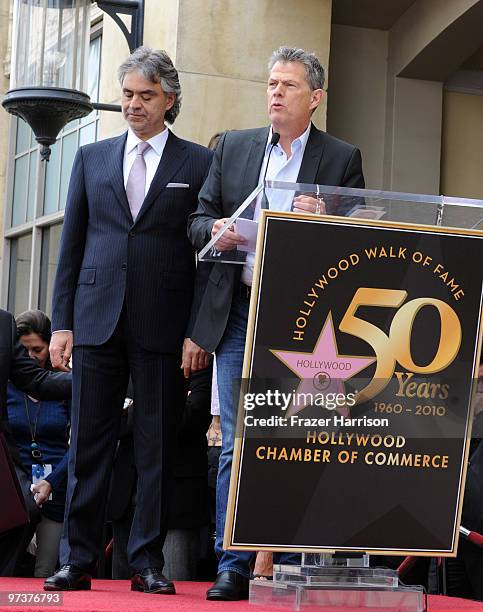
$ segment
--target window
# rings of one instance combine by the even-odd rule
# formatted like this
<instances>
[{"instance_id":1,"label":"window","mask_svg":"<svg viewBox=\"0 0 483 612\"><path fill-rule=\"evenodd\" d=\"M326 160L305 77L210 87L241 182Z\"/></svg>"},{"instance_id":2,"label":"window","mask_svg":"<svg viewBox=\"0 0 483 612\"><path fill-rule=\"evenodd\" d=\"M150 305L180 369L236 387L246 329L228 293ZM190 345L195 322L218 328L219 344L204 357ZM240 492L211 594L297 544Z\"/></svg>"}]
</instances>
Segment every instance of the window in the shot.
<instances>
[{"instance_id":1,"label":"window","mask_svg":"<svg viewBox=\"0 0 483 612\"><path fill-rule=\"evenodd\" d=\"M30 128L23 120L17 120L17 129L16 148L14 166L14 180L13 197L11 221L11 226L17 226L33 219L35 207L38 161L38 146L32 135Z\"/></svg>"},{"instance_id":2,"label":"window","mask_svg":"<svg viewBox=\"0 0 483 612\"><path fill-rule=\"evenodd\" d=\"M21 119L13 119L13 146L14 156L8 179L8 193L4 237L7 243L4 251L7 255L2 263L4 276L7 280L4 287L3 306L16 315L30 308L40 308L50 315L53 284L56 270L62 222L71 171L75 155L80 146L98 140L99 113L94 111L89 115L66 125L51 148L51 157L48 163L40 162L39 147L29 126ZM89 75L88 94L93 102L99 101L99 89L102 37L101 23L93 27L89 53Z\"/></svg>"},{"instance_id":3,"label":"window","mask_svg":"<svg viewBox=\"0 0 483 612\"><path fill-rule=\"evenodd\" d=\"M51 316L51 311L53 287L58 260L62 223L44 227L43 232L41 251L39 293L38 308Z\"/></svg>"},{"instance_id":4,"label":"window","mask_svg":"<svg viewBox=\"0 0 483 612\"><path fill-rule=\"evenodd\" d=\"M31 264L32 242L32 235L28 234L12 240L10 254L9 287L8 310L17 314L21 313L29 308L29 295Z\"/></svg>"}]
</instances>

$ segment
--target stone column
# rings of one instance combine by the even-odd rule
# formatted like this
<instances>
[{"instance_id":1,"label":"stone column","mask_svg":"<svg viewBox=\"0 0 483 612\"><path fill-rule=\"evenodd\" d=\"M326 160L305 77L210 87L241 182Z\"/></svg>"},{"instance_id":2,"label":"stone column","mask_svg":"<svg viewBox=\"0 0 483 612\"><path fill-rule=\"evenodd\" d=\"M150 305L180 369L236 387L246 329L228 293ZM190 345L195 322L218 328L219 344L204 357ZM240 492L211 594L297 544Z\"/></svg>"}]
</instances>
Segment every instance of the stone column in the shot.
<instances>
[{"instance_id":1,"label":"stone column","mask_svg":"<svg viewBox=\"0 0 483 612\"><path fill-rule=\"evenodd\" d=\"M176 0L161 3L156 0L146 0L145 31L145 45L166 49L173 59L179 72L183 93L181 113L172 129L180 136L206 145L213 133L230 129L240 129L267 125L266 99L267 61L272 51L283 44L300 47L315 52L326 68L328 63L331 21L331 0L304 0L303 6L298 0L286 0L276 3L270 0ZM103 101L119 101L119 90L114 74L115 68L128 53L126 44L105 16L101 94ZM119 132L122 124L119 117L105 117L103 112L101 132L103 137ZM318 127L325 128L325 102L313 117Z\"/></svg>"}]
</instances>

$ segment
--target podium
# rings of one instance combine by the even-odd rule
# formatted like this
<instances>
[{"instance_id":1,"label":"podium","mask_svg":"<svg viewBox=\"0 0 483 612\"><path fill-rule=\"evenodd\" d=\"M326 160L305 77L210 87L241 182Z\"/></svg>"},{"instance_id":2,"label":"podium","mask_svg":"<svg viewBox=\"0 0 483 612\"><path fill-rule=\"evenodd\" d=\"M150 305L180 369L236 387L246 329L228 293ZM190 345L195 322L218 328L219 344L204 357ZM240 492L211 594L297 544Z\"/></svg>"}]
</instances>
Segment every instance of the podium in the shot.
<instances>
[{"instance_id":1,"label":"podium","mask_svg":"<svg viewBox=\"0 0 483 612\"><path fill-rule=\"evenodd\" d=\"M472 405L481 350L483 201L464 199L268 181L249 195L221 230L201 251L198 259L220 265L242 265L254 270L242 381L233 381L239 390L238 417L224 544L229 549L301 552L301 566L274 566L274 581L250 582L250 601L255 604L280 606L292 609L425 610L423 588L402 586L395 571L368 567L368 555L456 556L473 412ZM293 198L301 194L312 197L324 214L314 215L293 212ZM222 234L232 229L247 239L242 247L228 252L216 246Z\"/></svg>"}]
</instances>

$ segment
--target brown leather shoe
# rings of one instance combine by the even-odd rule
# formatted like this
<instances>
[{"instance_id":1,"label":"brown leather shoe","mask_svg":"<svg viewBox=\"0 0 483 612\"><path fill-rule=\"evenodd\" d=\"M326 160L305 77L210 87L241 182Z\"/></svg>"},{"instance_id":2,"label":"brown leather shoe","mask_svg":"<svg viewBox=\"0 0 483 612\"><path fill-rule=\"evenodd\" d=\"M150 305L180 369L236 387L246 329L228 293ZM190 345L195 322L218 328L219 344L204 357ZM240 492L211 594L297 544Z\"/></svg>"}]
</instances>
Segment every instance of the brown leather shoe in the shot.
<instances>
[{"instance_id":1,"label":"brown leather shoe","mask_svg":"<svg viewBox=\"0 0 483 612\"><path fill-rule=\"evenodd\" d=\"M73 565L64 565L52 576L47 578L44 583L44 591L64 591L87 590L91 590L91 578L90 574L78 567Z\"/></svg>"},{"instance_id":2,"label":"brown leather shoe","mask_svg":"<svg viewBox=\"0 0 483 612\"><path fill-rule=\"evenodd\" d=\"M163 575L160 569L156 568L147 568L131 577L131 591L140 591L145 593L160 594L174 594L176 593L174 584Z\"/></svg>"}]
</instances>

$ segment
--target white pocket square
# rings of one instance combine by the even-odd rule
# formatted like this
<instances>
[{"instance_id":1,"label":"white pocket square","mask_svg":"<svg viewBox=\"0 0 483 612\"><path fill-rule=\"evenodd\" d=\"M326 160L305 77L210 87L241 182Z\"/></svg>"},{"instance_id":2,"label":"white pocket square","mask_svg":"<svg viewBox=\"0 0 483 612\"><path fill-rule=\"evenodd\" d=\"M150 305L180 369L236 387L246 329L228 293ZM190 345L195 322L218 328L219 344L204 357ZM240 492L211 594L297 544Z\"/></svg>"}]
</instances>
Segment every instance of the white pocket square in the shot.
<instances>
[{"instance_id":1,"label":"white pocket square","mask_svg":"<svg viewBox=\"0 0 483 612\"><path fill-rule=\"evenodd\" d=\"M166 188L189 188L189 184L185 183L181 183L171 182L166 185Z\"/></svg>"}]
</instances>

